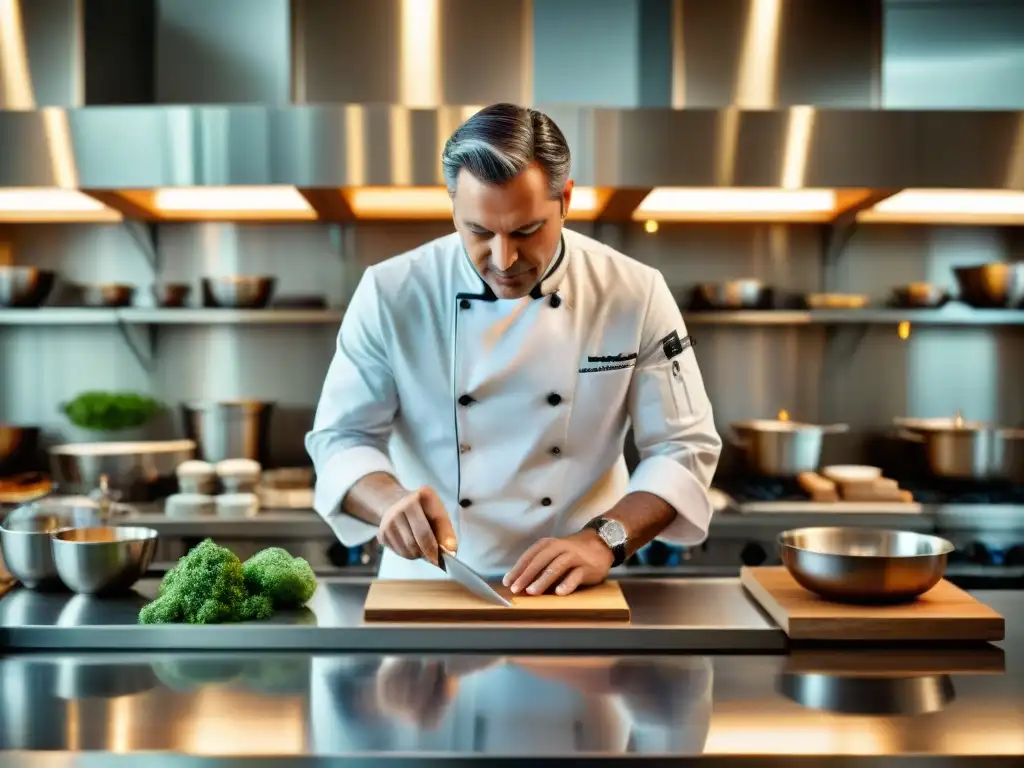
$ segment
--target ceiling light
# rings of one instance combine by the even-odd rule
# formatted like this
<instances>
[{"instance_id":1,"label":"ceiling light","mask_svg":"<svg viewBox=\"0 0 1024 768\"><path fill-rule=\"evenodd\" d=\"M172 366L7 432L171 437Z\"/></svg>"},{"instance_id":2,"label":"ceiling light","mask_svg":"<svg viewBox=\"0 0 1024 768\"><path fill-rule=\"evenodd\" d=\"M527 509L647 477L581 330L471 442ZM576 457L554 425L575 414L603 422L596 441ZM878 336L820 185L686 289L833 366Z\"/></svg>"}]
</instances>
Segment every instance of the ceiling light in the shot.
<instances>
[{"instance_id":1,"label":"ceiling light","mask_svg":"<svg viewBox=\"0 0 1024 768\"><path fill-rule=\"evenodd\" d=\"M766 220L807 221L829 221L835 214L838 200L835 191L826 189L803 189L797 190L750 188L654 188L644 199L632 214L634 220L655 219L665 221Z\"/></svg>"},{"instance_id":2,"label":"ceiling light","mask_svg":"<svg viewBox=\"0 0 1024 768\"><path fill-rule=\"evenodd\" d=\"M446 219L452 216L452 201L445 187L359 187L345 190L345 197L353 213L357 218L372 219ZM597 189L590 187L574 187L568 218L592 218L598 211L603 201L602 196Z\"/></svg>"},{"instance_id":3,"label":"ceiling light","mask_svg":"<svg viewBox=\"0 0 1024 768\"><path fill-rule=\"evenodd\" d=\"M0 188L0 222L54 222L58 221L91 222L116 222L122 219L121 214L93 198L76 190L57 188Z\"/></svg>"},{"instance_id":4,"label":"ceiling light","mask_svg":"<svg viewBox=\"0 0 1024 768\"><path fill-rule=\"evenodd\" d=\"M1024 193L1006 190L966 190L908 189L899 192L858 214L858 222L872 222L958 224L1024 224Z\"/></svg>"},{"instance_id":5,"label":"ceiling light","mask_svg":"<svg viewBox=\"0 0 1024 768\"><path fill-rule=\"evenodd\" d=\"M208 218L212 217L292 219L311 220L316 218L316 211L295 187L217 187L165 188L149 193L150 199L146 205L160 218ZM131 193L134 197L140 193Z\"/></svg>"}]
</instances>

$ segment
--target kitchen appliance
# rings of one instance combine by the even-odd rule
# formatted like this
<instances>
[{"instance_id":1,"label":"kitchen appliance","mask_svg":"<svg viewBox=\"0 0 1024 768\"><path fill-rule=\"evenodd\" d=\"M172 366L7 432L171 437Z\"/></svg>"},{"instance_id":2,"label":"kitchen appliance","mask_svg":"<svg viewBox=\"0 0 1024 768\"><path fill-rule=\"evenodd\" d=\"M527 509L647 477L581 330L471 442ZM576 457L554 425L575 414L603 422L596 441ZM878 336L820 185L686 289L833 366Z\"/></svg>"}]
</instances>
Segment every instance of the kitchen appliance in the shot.
<instances>
[{"instance_id":1,"label":"kitchen appliance","mask_svg":"<svg viewBox=\"0 0 1024 768\"><path fill-rule=\"evenodd\" d=\"M230 459L250 459L265 465L268 452L267 437L274 403L254 400L198 402L183 403L181 406L186 435L198 445L198 454L203 460L214 463Z\"/></svg>"},{"instance_id":2,"label":"kitchen appliance","mask_svg":"<svg viewBox=\"0 0 1024 768\"><path fill-rule=\"evenodd\" d=\"M150 528L127 526L95 526L61 530L52 535L53 560L60 579L67 587L80 594L99 594L129 589L145 574L156 550L158 532Z\"/></svg>"},{"instance_id":3,"label":"kitchen appliance","mask_svg":"<svg viewBox=\"0 0 1024 768\"><path fill-rule=\"evenodd\" d=\"M183 283L156 283L151 286L151 292L158 307L165 308L180 308L186 306L187 300L191 292L191 285Z\"/></svg>"},{"instance_id":4,"label":"kitchen appliance","mask_svg":"<svg viewBox=\"0 0 1024 768\"><path fill-rule=\"evenodd\" d=\"M276 287L277 279L271 276L230 275L218 277L206 277L202 279L203 305L207 307L243 309L265 308L269 303Z\"/></svg>"},{"instance_id":5,"label":"kitchen appliance","mask_svg":"<svg viewBox=\"0 0 1024 768\"><path fill-rule=\"evenodd\" d=\"M922 282L917 282L893 288L893 302L896 306L904 308L936 308L942 306L948 302L950 297L947 289L934 284Z\"/></svg>"},{"instance_id":6,"label":"kitchen appliance","mask_svg":"<svg viewBox=\"0 0 1024 768\"><path fill-rule=\"evenodd\" d=\"M989 263L978 265L955 267L953 271L959 286L961 301L977 308L1011 308L1021 306L1024 301L1024 263Z\"/></svg>"},{"instance_id":7,"label":"kitchen appliance","mask_svg":"<svg viewBox=\"0 0 1024 768\"><path fill-rule=\"evenodd\" d=\"M982 480L993 479L1024 479L1024 429L998 428L983 422L966 421L959 412L952 419L894 419L899 428L897 437L922 445L928 469L936 476L946 478Z\"/></svg>"},{"instance_id":8,"label":"kitchen appliance","mask_svg":"<svg viewBox=\"0 0 1024 768\"><path fill-rule=\"evenodd\" d=\"M731 424L732 435L728 435L730 442L743 450L751 469L761 475L773 477L794 477L802 472L818 470L822 445L824 435L848 431L848 425L842 424L822 426L784 420L756 419Z\"/></svg>"},{"instance_id":9,"label":"kitchen appliance","mask_svg":"<svg viewBox=\"0 0 1024 768\"><path fill-rule=\"evenodd\" d=\"M742 567L740 574L741 583L792 641L819 641L842 642L868 641L889 642L966 642L999 641L1005 638L1005 620L1000 614L946 580L939 581L934 588L910 604L858 605L826 601L801 587L784 566Z\"/></svg>"},{"instance_id":10,"label":"kitchen appliance","mask_svg":"<svg viewBox=\"0 0 1024 768\"><path fill-rule=\"evenodd\" d=\"M91 307L99 307L114 308L131 306L135 293L135 287L130 285L115 283L102 283L81 286L82 300L85 305Z\"/></svg>"},{"instance_id":11,"label":"kitchen appliance","mask_svg":"<svg viewBox=\"0 0 1024 768\"><path fill-rule=\"evenodd\" d=\"M96 504L87 499L64 501L46 499L24 505L10 512L0 526L0 547L6 569L25 586L31 589L47 589L60 588L61 584L54 560L50 538L55 531L78 526L97 525L101 522L100 510Z\"/></svg>"},{"instance_id":12,"label":"kitchen appliance","mask_svg":"<svg viewBox=\"0 0 1024 768\"><path fill-rule=\"evenodd\" d=\"M478 574L471 568L462 562L452 553L445 548L439 547L440 553L439 568L473 594L492 604L511 608L512 603L492 587Z\"/></svg>"},{"instance_id":13,"label":"kitchen appliance","mask_svg":"<svg viewBox=\"0 0 1024 768\"><path fill-rule=\"evenodd\" d=\"M513 595L503 587L496 587L512 602L510 607L489 603L468 592L460 583L450 580L376 580L371 585L364 604L364 617L366 621L394 622L517 621L552 622L629 621L630 609L617 582L609 581L562 596L551 594L532 596Z\"/></svg>"},{"instance_id":14,"label":"kitchen appliance","mask_svg":"<svg viewBox=\"0 0 1024 768\"><path fill-rule=\"evenodd\" d=\"M771 289L764 285L762 281L755 279L739 279L730 281L715 283L702 283L695 286L694 305L698 307L703 306L718 309L749 309L764 308L771 305Z\"/></svg>"},{"instance_id":15,"label":"kitchen appliance","mask_svg":"<svg viewBox=\"0 0 1024 768\"><path fill-rule=\"evenodd\" d=\"M933 536L914 532L845 527L819 527L790 530L779 536L783 564L801 586L827 599L845 602L906 602L929 590L943 577L949 553L955 548L949 541Z\"/></svg>"},{"instance_id":16,"label":"kitchen appliance","mask_svg":"<svg viewBox=\"0 0 1024 768\"><path fill-rule=\"evenodd\" d=\"M55 272L28 266L20 266L0 265L0 308L33 308L42 305L49 296L53 288L56 276Z\"/></svg>"},{"instance_id":17,"label":"kitchen appliance","mask_svg":"<svg viewBox=\"0 0 1024 768\"><path fill-rule=\"evenodd\" d=\"M121 501L147 501L165 497L175 490L176 482L175 469L182 463L194 457L197 444L192 440L174 440L170 441L154 441L65 444L50 448L50 461L53 480L65 493L88 493L100 485L104 475L108 478L110 487L118 493Z\"/></svg>"}]
</instances>

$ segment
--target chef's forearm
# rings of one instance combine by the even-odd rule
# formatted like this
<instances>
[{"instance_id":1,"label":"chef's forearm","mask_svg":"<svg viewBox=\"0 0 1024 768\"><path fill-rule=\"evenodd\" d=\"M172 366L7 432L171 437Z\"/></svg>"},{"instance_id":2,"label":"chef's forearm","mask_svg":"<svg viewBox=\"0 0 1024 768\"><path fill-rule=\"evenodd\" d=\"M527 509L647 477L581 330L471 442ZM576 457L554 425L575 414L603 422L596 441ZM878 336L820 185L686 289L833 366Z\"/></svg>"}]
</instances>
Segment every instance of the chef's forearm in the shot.
<instances>
[{"instance_id":1,"label":"chef's forearm","mask_svg":"<svg viewBox=\"0 0 1024 768\"><path fill-rule=\"evenodd\" d=\"M602 518L618 521L625 528L628 538L626 547L627 557L633 554L658 536L676 517L676 510L656 494L640 491L636 491L626 495L609 511L601 515Z\"/></svg>"},{"instance_id":2,"label":"chef's forearm","mask_svg":"<svg viewBox=\"0 0 1024 768\"><path fill-rule=\"evenodd\" d=\"M354 484L342 500L341 509L344 513L370 524L379 526L385 512L400 499L409 493L392 474L384 472L373 472L364 476Z\"/></svg>"}]
</instances>

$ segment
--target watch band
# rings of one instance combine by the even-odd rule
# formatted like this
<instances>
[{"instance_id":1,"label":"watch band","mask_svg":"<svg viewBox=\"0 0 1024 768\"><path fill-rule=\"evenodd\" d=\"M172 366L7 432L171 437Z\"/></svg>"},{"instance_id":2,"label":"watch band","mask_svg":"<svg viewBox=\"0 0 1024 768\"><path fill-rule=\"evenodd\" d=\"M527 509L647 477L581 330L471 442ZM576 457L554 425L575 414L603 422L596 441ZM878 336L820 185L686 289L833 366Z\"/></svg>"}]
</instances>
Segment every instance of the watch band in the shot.
<instances>
[{"instance_id":1,"label":"watch band","mask_svg":"<svg viewBox=\"0 0 1024 768\"><path fill-rule=\"evenodd\" d=\"M627 540L624 527L617 521L599 517L588 522L583 529L593 529L613 553L613 568L622 564L626 558L626 546ZM617 540L613 539L608 528L618 528L621 532L621 537Z\"/></svg>"}]
</instances>

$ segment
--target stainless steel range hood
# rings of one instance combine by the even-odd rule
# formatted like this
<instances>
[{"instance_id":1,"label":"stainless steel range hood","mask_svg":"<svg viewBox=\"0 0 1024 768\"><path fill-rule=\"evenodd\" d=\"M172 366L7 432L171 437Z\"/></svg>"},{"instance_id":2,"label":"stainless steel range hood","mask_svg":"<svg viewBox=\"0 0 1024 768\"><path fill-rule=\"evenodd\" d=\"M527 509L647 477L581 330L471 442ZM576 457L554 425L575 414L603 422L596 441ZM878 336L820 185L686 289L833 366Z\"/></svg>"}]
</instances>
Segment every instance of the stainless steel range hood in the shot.
<instances>
[{"instance_id":1,"label":"stainless steel range hood","mask_svg":"<svg viewBox=\"0 0 1024 768\"><path fill-rule=\"evenodd\" d=\"M815 0L626 0L597 14L585 0L329 0L107 0L4 3L1 60L0 142L9 150L0 155L0 189L82 189L128 215L160 219L204 217L203 205L169 202L157 192L177 188L237 188L248 196L216 215L241 218L261 215L259 201L289 190L302 191L270 206L280 219L447 216L438 159L444 138L482 103L504 99L533 103L553 116L570 140L583 218L778 218L819 221L866 208L898 190L925 188L964 190L1024 190L1024 111L885 110L883 24L887 3L822 3ZM793 210L791 195L778 211L730 212L739 196L715 197L707 190L804 193L802 209ZM1024 216L1002 207L1010 222Z\"/></svg>"}]
</instances>

